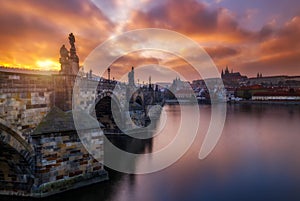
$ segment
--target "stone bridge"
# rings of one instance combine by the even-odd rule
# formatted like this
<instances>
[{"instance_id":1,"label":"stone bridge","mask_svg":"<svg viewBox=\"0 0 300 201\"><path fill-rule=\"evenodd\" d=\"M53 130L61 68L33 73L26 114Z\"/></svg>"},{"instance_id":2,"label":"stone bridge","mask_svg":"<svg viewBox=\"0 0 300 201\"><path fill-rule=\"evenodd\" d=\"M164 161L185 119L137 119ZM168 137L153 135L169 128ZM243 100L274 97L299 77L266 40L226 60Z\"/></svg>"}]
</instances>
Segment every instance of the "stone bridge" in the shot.
<instances>
[{"instance_id":1,"label":"stone bridge","mask_svg":"<svg viewBox=\"0 0 300 201\"><path fill-rule=\"evenodd\" d=\"M0 194L40 197L46 196L72 189L107 179L107 174L104 169L103 162L104 155L103 134L99 134L97 128L88 128L84 130L97 151L97 160L87 151L77 135L72 113L72 101L74 84L79 70L79 61L76 51L74 40L70 40L70 52L63 46L60 51L61 55L60 62L62 71L54 73L15 69L11 68L0 68L0 175ZM117 108L121 119L128 114L134 122L142 126L146 124L147 110L151 105L159 103L162 97L153 85L137 87L132 83L126 84L102 78L95 78L91 72L79 77L85 84L78 94L83 100L76 103L83 109L94 114L107 133L120 133L119 129L115 124L111 109ZM127 111L122 110L127 100L129 104ZM88 124L88 118L83 121L83 125ZM69 39L75 36L70 34Z\"/></svg>"},{"instance_id":2,"label":"stone bridge","mask_svg":"<svg viewBox=\"0 0 300 201\"><path fill-rule=\"evenodd\" d=\"M11 195L41 197L97 182L107 179L107 174L103 166L103 140L101 135L93 139L97 145L96 149L99 151L99 157L96 161L92 156L85 148L77 135L73 120L72 112L67 110L71 108L71 96L68 96L72 88L71 81L76 77L72 75L58 74L53 75L45 74L37 74L33 71L29 71L10 69L0 69L0 176L0 195ZM87 132L88 135L95 135L92 127ZM62 99L67 101L62 103L56 104ZM69 82L62 85L62 80Z\"/></svg>"},{"instance_id":3,"label":"stone bridge","mask_svg":"<svg viewBox=\"0 0 300 201\"><path fill-rule=\"evenodd\" d=\"M2 93L3 100L0 105L2 109L0 121L0 194L40 197L46 196L84 185L101 181L108 178L103 166L103 141L102 136L97 134L96 128L89 128L87 135L96 136L90 138L96 141L100 155L100 159L95 160L85 148L77 135L71 110L63 111L66 107L71 109L71 105L56 104L55 99L61 99L61 94L64 98L68 97L57 92L56 86L54 82L52 87L45 88L44 93L42 89L34 88L31 92L29 88L12 88L4 93ZM127 85L102 79L99 83L97 80L96 96L95 100L91 102L94 91L87 88L80 92L80 96L85 97L84 101L78 104L84 108L90 110L90 114L95 113L95 116L102 126L104 133L111 134L120 134L121 131L116 124L111 111L115 109L118 113L117 116L120 122L127 118L123 115L129 115L133 122L139 126L146 126L147 117L147 108L153 104L157 104L158 100L154 97L159 94L148 87L128 87ZM20 73L12 76L19 76L20 79L25 81L28 75ZM87 78L83 78L87 82L94 85L96 81ZM129 104L127 111L120 109L124 107L127 100ZM56 79L63 75L54 75ZM119 90L114 90L115 87L119 87ZM8 78L13 73L8 73ZM30 121L31 117L35 121ZM42 77L47 75L39 75ZM29 114L34 114L34 117Z\"/></svg>"},{"instance_id":4,"label":"stone bridge","mask_svg":"<svg viewBox=\"0 0 300 201\"><path fill-rule=\"evenodd\" d=\"M119 133L121 132L116 123L117 122L129 125L132 119L137 126L146 126L147 114L148 110L152 105L161 104L162 100L162 94L158 90L154 91L152 85L140 87L132 86L114 81L105 80L105 81L97 83L97 87L89 80L81 80L80 87L78 91L79 96L73 101L78 109L85 110L101 123L103 128L106 133ZM130 122L128 122L128 118L130 118Z\"/></svg>"}]
</instances>

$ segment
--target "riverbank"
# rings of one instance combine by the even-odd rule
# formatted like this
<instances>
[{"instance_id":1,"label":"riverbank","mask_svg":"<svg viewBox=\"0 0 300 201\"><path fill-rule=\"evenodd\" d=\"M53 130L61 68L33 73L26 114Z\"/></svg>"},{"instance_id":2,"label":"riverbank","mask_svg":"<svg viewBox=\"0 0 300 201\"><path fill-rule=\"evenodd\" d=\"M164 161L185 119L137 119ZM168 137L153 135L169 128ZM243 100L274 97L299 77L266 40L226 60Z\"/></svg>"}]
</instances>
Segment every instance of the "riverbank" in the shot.
<instances>
[{"instance_id":1,"label":"riverbank","mask_svg":"<svg viewBox=\"0 0 300 201\"><path fill-rule=\"evenodd\" d=\"M227 101L227 104L263 104L280 105L300 105L300 101L291 101L293 100L285 101L274 101L266 100L262 101L256 100L242 100L238 101ZM173 100L171 101L166 101L165 104L168 105L185 105L194 104L196 103L189 101L191 102L185 101L184 102L180 101ZM199 103L197 104L202 105L209 105L211 104L209 100L202 100L197 102Z\"/></svg>"},{"instance_id":2,"label":"riverbank","mask_svg":"<svg viewBox=\"0 0 300 201\"><path fill-rule=\"evenodd\" d=\"M300 101L260 101L246 100L243 100L239 101L230 101L227 103L232 104L264 104L281 105L300 105Z\"/></svg>"}]
</instances>

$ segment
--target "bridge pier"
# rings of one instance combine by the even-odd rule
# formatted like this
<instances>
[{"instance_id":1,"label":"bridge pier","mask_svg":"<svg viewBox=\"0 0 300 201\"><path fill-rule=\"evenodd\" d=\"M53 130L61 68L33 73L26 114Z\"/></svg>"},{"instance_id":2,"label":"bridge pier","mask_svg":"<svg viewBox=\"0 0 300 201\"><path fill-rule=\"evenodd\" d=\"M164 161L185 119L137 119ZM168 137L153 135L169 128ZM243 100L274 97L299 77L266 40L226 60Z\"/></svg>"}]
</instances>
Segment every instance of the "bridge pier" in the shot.
<instances>
[{"instance_id":1,"label":"bridge pier","mask_svg":"<svg viewBox=\"0 0 300 201\"><path fill-rule=\"evenodd\" d=\"M87 151L77 133L73 120L73 116L72 112L64 112L58 108L54 107L44 119L31 136L33 145L35 150L35 179L31 194L34 197L43 197L88 185L108 179L108 175L103 166L103 152L104 148L103 141L103 134L99 133L98 132L97 128L88 128L84 134L93 145L96 145L95 149L97 156L97 160ZM89 121L87 119L83 121Z\"/></svg>"},{"instance_id":2,"label":"bridge pier","mask_svg":"<svg viewBox=\"0 0 300 201\"><path fill-rule=\"evenodd\" d=\"M24 140L18 132L6 126L5 122L0 121L0 195L11 195L33 197L43 197L88 185L108 179L107 172L104 170L103 163L104 158L103 153L103 134L98 132L97 128L88 128L84 130L84 135L93 146L96 153L91 154L86 149L79 138L73 120L73 116L72 112L64 112L54 106L31 135L30 143ZM93 156L96 154L97 161ZM88 118L83 121L89 121Z\"/></svg>"}]
</instances>

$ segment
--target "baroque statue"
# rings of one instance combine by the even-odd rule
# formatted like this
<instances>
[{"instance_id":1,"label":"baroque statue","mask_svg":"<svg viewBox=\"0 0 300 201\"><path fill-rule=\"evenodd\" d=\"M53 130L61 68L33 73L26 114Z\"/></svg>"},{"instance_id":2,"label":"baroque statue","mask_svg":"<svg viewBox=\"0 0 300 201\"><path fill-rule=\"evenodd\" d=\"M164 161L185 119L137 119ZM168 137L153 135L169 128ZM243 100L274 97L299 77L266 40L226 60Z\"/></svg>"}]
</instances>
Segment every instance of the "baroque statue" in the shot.
<instances>
[{"instance_id":1,"label":"baroque statue","mask_svg":"<svg viewBox=\"0 0 300 201\"><path fill-rule=\"evenodd\" d=\"M61 58L65 59L69 57L69 52L66 48L65 45L62 45L61 49L60 47L60 52Z\"/></svg>"},{"instance_id":2,"label":"baroque statue","mask_svg":"<svg viewBox=\"0 0 300 201\"><path fill-rule=\"evenodd\" d=\"M70 32L69 37L69 41L71 46L74 46L75 40L75 38L72 32L71 34Z\"/></svg>"}]
</instances>

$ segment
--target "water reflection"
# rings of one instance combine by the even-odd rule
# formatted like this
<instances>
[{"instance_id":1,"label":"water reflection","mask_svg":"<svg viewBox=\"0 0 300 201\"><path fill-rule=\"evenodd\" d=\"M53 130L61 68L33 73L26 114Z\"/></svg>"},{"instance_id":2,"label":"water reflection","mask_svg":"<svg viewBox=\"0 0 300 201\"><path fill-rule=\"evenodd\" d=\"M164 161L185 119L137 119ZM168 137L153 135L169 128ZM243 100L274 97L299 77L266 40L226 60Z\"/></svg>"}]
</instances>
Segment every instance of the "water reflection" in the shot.
<instances>
[{"instance_id":1,"label":"water reflection","mask_svg":"<svg viewBox=\"0 0 300 201\"><path fill-rule=\"evenodd\" d=\"M177 162L168 168L158 172L146 175L130 175L109 170L110 180L105 182L45 199L45 200L96 201L102 200L123 201L156 201L175 200L173 201L192 200L203 200L230 201L241 200L245 201L262 200L300 200L300 161L299 157L300 149L299 145L300 139L300 106L278 105L228 105L226 122L222 136L215 150L204 160L198 160L198 154L210 120L210 106L200 106L201 117L198 135L190 150ZM159 135L150 140L141 141L133 139L126 140L118 138L111 139L111 141L123 148L135 153L149 152L163 148L174 136L174 131L180 121L180 108L176 106L168 106L164 108L168 116L166 127ZM138 166L143 164L143 160L138 160L134 165Z\"/></svg>"}]
</instances>

